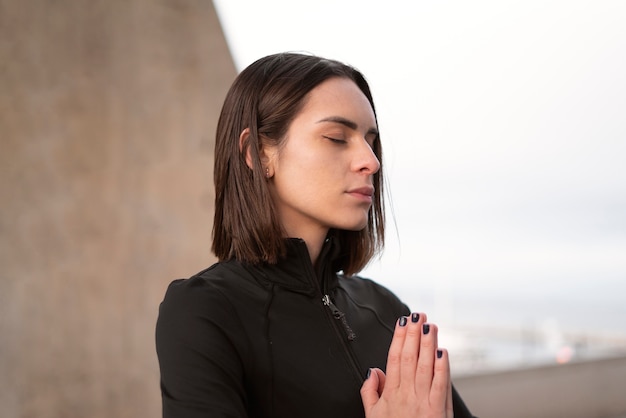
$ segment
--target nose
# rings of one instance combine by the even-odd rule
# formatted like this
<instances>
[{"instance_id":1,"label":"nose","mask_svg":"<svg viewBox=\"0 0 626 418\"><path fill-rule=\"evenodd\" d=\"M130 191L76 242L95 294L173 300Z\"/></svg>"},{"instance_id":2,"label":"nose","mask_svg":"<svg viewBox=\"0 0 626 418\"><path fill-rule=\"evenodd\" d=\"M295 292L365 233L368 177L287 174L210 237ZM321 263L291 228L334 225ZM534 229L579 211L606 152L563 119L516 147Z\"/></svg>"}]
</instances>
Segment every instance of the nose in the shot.
<instances>
[{"instance_id":1,"label":"nose","mask_svg":"<svg viewBox=\"0 0 626 418\"><path fill-rule=\"evenodd\" d=\"M377 157L374 151L367 141L363 140L358 142L358 148L356 151L355 156L353 160L353 167L355 171L361 172L370 175L374 174L379 171L380 167L380 162Z\"/></svg>"}]
</instances>

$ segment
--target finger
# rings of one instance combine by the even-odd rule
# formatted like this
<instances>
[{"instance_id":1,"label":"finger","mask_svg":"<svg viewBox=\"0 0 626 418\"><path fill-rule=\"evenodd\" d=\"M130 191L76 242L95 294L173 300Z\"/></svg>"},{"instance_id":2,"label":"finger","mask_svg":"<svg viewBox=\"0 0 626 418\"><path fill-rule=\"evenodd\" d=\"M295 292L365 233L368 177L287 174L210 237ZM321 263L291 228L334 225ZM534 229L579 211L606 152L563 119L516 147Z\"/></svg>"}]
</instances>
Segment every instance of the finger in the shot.
<instances>
[{"instance_id":1,"label":"finger","mask_svg":"<svg viewBox=\"0 0 626 418\"><path fill-rule=\"evenodd\" d=\"M403 316L398 319L388 353L386 369L386 387L394 389L400 385L401 360L402 350L406 334L407 327L406 326L408 321L407 317Z\"/></svg>"},{"instance_id":2,"label":"finger","mask_svg":"<svg viewBox=\"0 0 626 418\"><path fill-rule=\"evenodd\" d=\"M446 359L447 369L448 383L446 399L446 416L452 418L454 414L453 411L453 396L451 380L451 371L449 360L449 356L447 350L445 350L444 355Z\"/></svg>"},{"instance_id":3,"label":"finger","mask_svg":"<svg viewBox=\"0 0 626 418\"><path fill-rule=\"evenodd\" d=\"M444 349L437 349L434 364L434 373L429 398L430 404L435 405L448 412L448 407L452 412L452 398L449 360L448 351Z\"/></svg>"},{"instance_id":4,"label":"finger","mask_svg":"<svg viewBox=\"0 0 626 418\"><path fill-rule=\"evenodd\" d=\"M381 370L375 367L374 372L377 374L378 378L378 392L379 396L382 395L385 385L386 381L386 377L385 373Z\"/></svg>"},{"instance_id":5,"label":"finger","mask_svg":"<svg viewBox=\"0 0 626 418\"><path fill-rule=\"evenodd\" d=\"M454 414L453 405L453 397L451 389L449 389L448 391L446 403L446 417L453 418ZM450 382L449 387L451 388L451 379Z\"/></svg>"},{"instance_id":6,"label":"finger","mask_svg":"<svg viewBox=\"0 0 626 418\"><path fill-rule=\"evenodd\" d=\"M365 412L368 413L380 399L380 395L384 386L384 373L379 369L373 368L369 370L368 377L364 382L361 388L360 393Z\"/></svg>"},{"instance_id":7,"label":"finger","mask_svg":"<svg viewBox=\"0 0 626 418\"><path fill-rule=\"evenodd\" d=\"M422 326L425 321L425 314L412 313L408 321L405 339L401 355L400 384L410 384L413 391L414 390L416 369L420 350L420 342L422 331Z\"/></svg>"},{"instance_id":8,"label":"finger","mask_svg":"<svg viewBox=\"0 0 626 418\"><path fill-rule=\"evenodd\" d=\"M434 370L433 371L437 346L437 336L438 330L435 324L426 323L422 325L422 334L420 342L420 351L415 378L418 390L422 390L429 391L431 387Z\"/></svg>"}]
</instances>

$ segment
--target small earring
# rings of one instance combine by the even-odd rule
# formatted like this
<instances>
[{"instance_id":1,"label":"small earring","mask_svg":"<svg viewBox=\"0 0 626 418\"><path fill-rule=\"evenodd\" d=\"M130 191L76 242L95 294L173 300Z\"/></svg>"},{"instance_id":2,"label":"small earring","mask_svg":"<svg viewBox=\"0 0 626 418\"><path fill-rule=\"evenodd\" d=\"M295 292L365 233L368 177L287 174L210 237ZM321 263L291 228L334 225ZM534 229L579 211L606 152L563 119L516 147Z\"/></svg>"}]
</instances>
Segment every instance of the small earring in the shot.
<instances>
[{"instance_id":1,"label":"small earring","mask_svg":"<svg viewBox=\"0 0 626 418\"><path fill-rule=\"evenodd\" d=\"M266 168L266 170L265 174L266 178L270 178L269 168Z\"/></svg>"}]
</instances>

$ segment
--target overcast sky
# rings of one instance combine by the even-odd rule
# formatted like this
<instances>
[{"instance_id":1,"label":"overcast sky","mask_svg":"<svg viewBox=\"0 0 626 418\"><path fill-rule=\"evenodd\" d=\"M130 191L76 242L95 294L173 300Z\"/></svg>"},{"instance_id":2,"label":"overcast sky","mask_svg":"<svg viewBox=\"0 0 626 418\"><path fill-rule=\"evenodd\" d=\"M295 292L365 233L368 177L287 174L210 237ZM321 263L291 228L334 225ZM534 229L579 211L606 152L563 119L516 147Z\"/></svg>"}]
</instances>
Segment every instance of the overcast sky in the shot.
<instances>
[{"instance_id":1,"label":"overcast sky","mask_svg":"<svg viewBox=\"0 0 626 418\"><path fill-rule=\"evenodd\" d=\"M386 254L363 273L395 289L449 288L508 294L574 289L601 298L617 298L626 287L626 23L626 1L342 1L318 0L314 2L214 0L237 66L240 70L263 55L284 51L304 51L344 61L362 70L370 82L376 102L385 154L384 160L398 231L390 229Z\"/></svg>"}]
</instances>

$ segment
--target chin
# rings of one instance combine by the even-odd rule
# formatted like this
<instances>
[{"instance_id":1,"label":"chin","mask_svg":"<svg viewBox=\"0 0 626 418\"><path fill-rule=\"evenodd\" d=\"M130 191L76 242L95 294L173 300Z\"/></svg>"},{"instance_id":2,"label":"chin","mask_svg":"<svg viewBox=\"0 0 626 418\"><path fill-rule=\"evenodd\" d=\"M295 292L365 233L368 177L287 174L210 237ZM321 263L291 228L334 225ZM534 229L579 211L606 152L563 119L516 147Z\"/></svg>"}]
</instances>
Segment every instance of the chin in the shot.
<instances>
[{"instance_id":1,"label":"chin","mask_svg":"<svg viewBox=\"0 0 626 418\"><path fill-rule=\"evenodd\" d=\"M344 223L339 224L334 228L338 229L352 231L360 231L366 228L368 220L367 218L363 220L359 220L351 223L342 222Z\"/></svg>"},{"instance_id":2,"label":"chin","mask_svg":"<svg viewBox=\"0 0 626 418\"><path fill-rule=\"evenodd\" d=\"M369 211L355 210L350 210L348 211L338 212L332 217L335 219L329 219L329 226L334 229L352 231L360 231L367 227L369 216Z\"/></svg>"}]
</instances>

